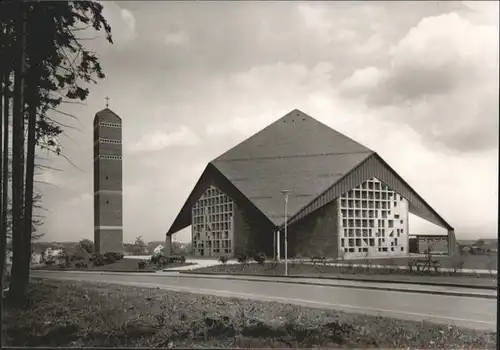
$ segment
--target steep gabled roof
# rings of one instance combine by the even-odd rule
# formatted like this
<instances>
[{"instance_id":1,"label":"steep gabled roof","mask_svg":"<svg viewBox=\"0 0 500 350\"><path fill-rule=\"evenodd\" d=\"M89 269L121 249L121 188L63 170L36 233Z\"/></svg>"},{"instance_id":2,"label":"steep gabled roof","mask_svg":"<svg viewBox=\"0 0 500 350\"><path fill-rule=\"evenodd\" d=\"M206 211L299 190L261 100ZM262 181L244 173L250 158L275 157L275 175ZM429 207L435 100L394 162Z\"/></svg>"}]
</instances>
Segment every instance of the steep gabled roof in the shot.
<instances>
[{"instance_id":1,"label":"steep gabled roof","mask_svg":"<svg viewBox=\"0 0 500 350\"><path fill-rule=\"evenodd\" d=\"M121 119L118 115L108 108L106 108L96 113L94 120L94 123L101 122L109 122L114 123L121 124Z\"/></svg>"},{"instance_id":2,"label":"steep gabled roof","mask_svg":"<svg viewBox=\"0 0 500 350\"><path fill-rule=\"evenodd\" d=\"M172 234L191 224L190 208L203 191L203 177L216 175L210 168L215 168L220 174L218 181L226 182L228 187L233 187L264 216L277 227L284 222L284 210L282 190L291 190L288 212L294 214L317 197L368 157L375 152L332 129L298 110L294 110L209 163L205 171L178 215L167 234Z\"/></svg>"},{"instance_id":3,"label":"steep gabled roof","mask_svg":"<svg viewBox=\"0 0 500 350\"><path fill-rule=\"evenodd\" d=\"M284 220L284 203L281 190L291 190L288 212L293 214L315 198L370 155L373 151L332 129L298 110L294 110L280 119L212 161L213 165L268 218L276 225L280 225Z\"/></svg>"}]
</instances>

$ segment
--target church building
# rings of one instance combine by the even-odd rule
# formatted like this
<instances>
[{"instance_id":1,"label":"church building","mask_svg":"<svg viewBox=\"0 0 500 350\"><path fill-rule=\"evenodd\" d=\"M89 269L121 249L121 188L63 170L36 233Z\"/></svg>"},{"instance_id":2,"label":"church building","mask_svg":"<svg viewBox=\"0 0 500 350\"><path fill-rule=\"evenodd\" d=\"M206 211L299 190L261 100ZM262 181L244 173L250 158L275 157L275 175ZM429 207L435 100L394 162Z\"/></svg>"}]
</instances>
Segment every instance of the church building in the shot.
<instances>
[{"instance_id":1,"label":"church building","mask_svg":"<svg viewBox=\"0 0 500 350\"><path fill-rule=\"evenodd\" d=\"M370 256L403 256L409 254L409 233L408 217L410 212L448 231L449 254L454 254L455 240L454 229L374 151L345 136L298 110L294 110L283 117L215 159L209 162L166 235L166 246L170 245L172 235L191 225L193 256L216 257L263 252L269 257L284 256L285 197L283 193L287 193L287 207L288 255L298 257L324 256L332 258Z\"/></svg>"}]
</instances>

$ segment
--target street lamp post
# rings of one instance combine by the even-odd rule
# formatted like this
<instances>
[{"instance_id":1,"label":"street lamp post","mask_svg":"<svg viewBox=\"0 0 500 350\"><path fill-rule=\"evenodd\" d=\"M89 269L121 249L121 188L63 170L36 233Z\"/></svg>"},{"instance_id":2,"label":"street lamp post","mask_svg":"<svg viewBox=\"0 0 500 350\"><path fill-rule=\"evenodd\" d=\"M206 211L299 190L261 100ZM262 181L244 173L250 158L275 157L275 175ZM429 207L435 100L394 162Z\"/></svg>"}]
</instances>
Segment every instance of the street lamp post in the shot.
<instances>
[{"instance_id":1,"label":"street lamp post","mask_svg":"<svg viewBox=\"0 0 500 350\"><path fill-rule=\"evenodd\" d=\"M290 191L288 190L282 190L281 193L284 194L285 198L284 203L285 210L284 215L284 232L285 238L284 236L284 240L285 268L285 276L289 275L288 274L288 264L287 257L288 259L287 241L288 239L287 234L287 230L288 204L288 196Z\"/></svg>"}]
</instances>

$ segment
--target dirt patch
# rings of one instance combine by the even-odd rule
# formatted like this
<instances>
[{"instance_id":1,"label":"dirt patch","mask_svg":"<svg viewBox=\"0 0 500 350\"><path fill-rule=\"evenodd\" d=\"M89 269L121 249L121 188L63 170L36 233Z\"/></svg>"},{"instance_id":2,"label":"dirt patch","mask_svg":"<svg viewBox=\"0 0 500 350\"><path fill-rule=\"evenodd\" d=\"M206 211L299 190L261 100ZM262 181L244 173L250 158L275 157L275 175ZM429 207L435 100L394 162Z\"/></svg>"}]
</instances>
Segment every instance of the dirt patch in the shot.
<instances>
[{"instance_id":1,"label":"dirt patch","mask_svg":"<svg viewBox=\"0 0 500 350\"><path fill-rule=\"evenodd\" d=\"M34 280L30 288L29 295L31 302L29 308L15 309L6 304L3 323L3 345L11 346L132 347L264 347L297 348L325 347L434 348L495 348L496 333L484 332L420 322L405 321L325 310L313 309L272 302L260 302L151 289L114 285L46 280Z\"/></svg>"}]
</instances>

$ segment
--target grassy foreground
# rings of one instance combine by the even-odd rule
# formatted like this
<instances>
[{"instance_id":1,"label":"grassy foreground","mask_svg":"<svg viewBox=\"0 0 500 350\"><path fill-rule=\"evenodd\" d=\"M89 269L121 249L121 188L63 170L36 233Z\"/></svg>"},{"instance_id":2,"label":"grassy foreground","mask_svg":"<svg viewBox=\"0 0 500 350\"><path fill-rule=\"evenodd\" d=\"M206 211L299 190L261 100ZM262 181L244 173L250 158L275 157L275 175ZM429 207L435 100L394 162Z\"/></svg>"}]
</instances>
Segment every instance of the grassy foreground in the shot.
<instances>
[{"instance_id":1,"label":"grassy foreground","mask_svg":"<svg viewBox=\"0 0 500 350\"><path fill-rule=\"evenodd\" d=\"M225 298L116 285L36 279L32 283L29 294L31 304L23 310L6 307L3 323L2 345L13 346L61 346L74 347L117 346L140 347L247 347L259 348L270 347L288 348L292 347L407 348L495 348L497 334L426 323L397 320L300 307L278 303L249 301L232 298Z\"/></svg>"}]
</instances>

